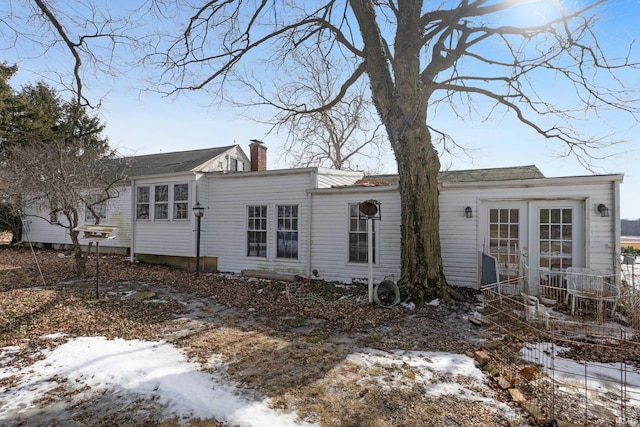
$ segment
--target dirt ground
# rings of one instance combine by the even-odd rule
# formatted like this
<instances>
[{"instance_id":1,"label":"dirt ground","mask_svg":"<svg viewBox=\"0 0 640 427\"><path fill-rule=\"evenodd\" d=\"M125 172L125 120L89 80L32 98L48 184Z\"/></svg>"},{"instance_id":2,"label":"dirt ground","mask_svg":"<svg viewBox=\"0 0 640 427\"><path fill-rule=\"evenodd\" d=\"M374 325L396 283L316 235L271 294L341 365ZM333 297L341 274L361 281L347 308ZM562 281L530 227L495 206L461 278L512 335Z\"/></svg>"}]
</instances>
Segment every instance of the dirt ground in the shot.
<instances>
[{"instance_id":1,"label":"dirt ground","mask_svg":"<svg viewBox=\"0 0 640 427\"><path fill-rule=\"evenodd\" d=\"M218 354L228 367L227 374L244 391L269 398L273 408L295 410L302 420L324 426L490 426L529 425L523 412L521 422L517 423L479 401L447 396L436 398L411 385L412 367L389 367L394 373L349 362L349 355L364 348L372 348L387 352L398 350L441 351L459 353L477 350L492 332L469 322L468 316L479 307L474 292L466 292L466 300L453 306L428 305L417 311L397 306L390 308L371 307L366 301L366 285L345 285L308 280L292 283L260 280L219 273L196 276L192 273L164 267L129 263L128 257L101 255L99 299L95 298L95 257L89 260L87 277L79 278L75 275L73 257L53 251L36 251L41 275L30 249L0 249L0 347L21 346L20 356L10 362L18 366L31 364L41 349L58 345L68 338L84 336L165 341L181 348L206 371L212 355ZM62 393L41 405L53 408L39 418L17 420L13 425L162 425L223 426L218 420L191 420L165 419L154 408L154 400L132 395L123 412L123 403L106 394L68 405L54 405L68 398ZM405 379L403 386L381 387L379 378L393 374ZM509 404L506 392L494 388L495 397ZM57 340L43 339L44 334L65 333ZM0 380L0 387L10 387L13 379Z\"/></svg>"}]
</instances>

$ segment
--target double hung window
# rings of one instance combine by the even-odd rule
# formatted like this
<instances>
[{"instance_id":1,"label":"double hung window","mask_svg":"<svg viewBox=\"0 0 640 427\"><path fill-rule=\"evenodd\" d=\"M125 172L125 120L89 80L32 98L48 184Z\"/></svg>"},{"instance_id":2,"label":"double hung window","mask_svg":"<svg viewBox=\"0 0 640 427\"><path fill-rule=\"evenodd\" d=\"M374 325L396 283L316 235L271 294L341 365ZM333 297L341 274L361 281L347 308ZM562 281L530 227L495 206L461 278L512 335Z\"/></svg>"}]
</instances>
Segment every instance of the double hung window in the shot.
<instances>
[{"instance_id":1,"label":"double hung window","mask_svg":"<svg viewBox=\"0 0 640 427\"><path fill-rule=\"evenodd\" d=\"M154 219L159 220L164 220L169 218L168 212L169 210L169 185L156 185L154 190Z\"/></svg>"},{"instance_id":2,"label":"double hung window","mask_svg":"<svg viewBox=\"0 0 640 427\"><path fill-rule=\"evenodd\" d=\"M261 206L247 206L247 255L257 257L267 257L267 208L266 204Z\"/></svg>"},{"instance_id":3,"label":"double hung window","mask_svg":"<svg viewBox=\"0 0 640 427\"><path fill-rule=\"evenodd\" d=\"M177 183L175 184L161 184L136 186L136 201L135 214L137 220L148 220L152 218L155 220L189 220L189 183Z\"/></svg>"},{"instance_id":4,"label":"double hung window","mask_svg":"<svg viewBox=\"0 0 640 427\"><path fill-rule=\"evenodd\" d=\"M150 186L138 186L136 189L136 219L150 219Z\"/></svg>"},{"instance_id":5,"label":"double hung window","mask_svg":"<svg viewBox=\"0 0 640 427\"><path fill-rule=\"evenodd\" d=\"M281 205L277 207L277 258L298 258L298 205Z\"/></svg>"},{"instance_id":6,"label":"double hung window","mask_svg":"<svg viewBox=\"0 0 640 427\"><path fill-rule=\"evenodd\" d=\"M367 217L359 211L359 204L355 203L356 204L349 204L349 262L363 263L368 261L368 238ZM375 254L376 250L375 243L375 227L373 224L374 229L372 230L373 260L374 263L376 259ZM375 225L375 220L370 222Z\"/></svg>"},{"instance_id":7,"label":"double hung window","mask_svg":"<svg viewBox=\"0 0 640 427\"><path fill-rule=\"evenodd\" d=\"M189 197L188 190L188 184L175 184L173 187L173 219L188 219L188 201Z\"/></svg>"}]
</instances>

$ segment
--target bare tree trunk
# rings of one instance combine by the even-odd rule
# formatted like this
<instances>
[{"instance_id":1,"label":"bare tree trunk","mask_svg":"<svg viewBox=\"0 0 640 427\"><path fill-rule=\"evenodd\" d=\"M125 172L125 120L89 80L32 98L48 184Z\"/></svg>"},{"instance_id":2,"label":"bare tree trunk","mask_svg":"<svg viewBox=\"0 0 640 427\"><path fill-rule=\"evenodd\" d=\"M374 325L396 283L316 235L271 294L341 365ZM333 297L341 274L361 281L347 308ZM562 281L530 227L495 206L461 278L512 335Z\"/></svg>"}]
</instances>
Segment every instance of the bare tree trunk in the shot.
<instances>
[{"instance_id":1,"label":"bare tree trunk","mask_svg":"<svg viewBox=\"0 0 640 427\"><path fill-rule=\"evenodd\" d=\"M401 253L401 272L400 287L404 290L415 304L419 307L426 301L438 297L446 298L448 294L441 256L439 228L438 177L440 163L437 152L431 143L431 137L425 122L415 121L415 127L406 131L395 146L399 173L402 220L401 235L402 248Z\"/></svg>"},{"instance_id":2,"label":"bare tree trunk","mask_svg":"<svg viewBox=\"0 0 640 427\"><path fill-rule=\"evenodd\" d=\"M86 255L83 251L78 237L79 233L76 231L70 230L70 235L73 247L75 261L76 267L76 273L80 276L84 276L86 273Z\"/></svg>"},{"instance_id":3,"label":"bare tree trunk","mask_svg":"<svg viewBox=\"0 0 640 427\"><path fill-rule=\"evenodd\" d=\"M427 300L440 296L446 299L449 293L442 265L439 230L438 174L440 169L439 155L432 143L431 136L427 123L427 107L433 89L431 80L423 80L420 67L421 31L420 21L422 1L414 0L399 3L398 18L404 29L396 33L395 46L396 57L393 62L393 77L385 74L386 58L378 56L377 52L385 52L378 43L380 35L369 29L376 20L370 2L355 0L350 3L359 19L368 46L365 50L369 64L368 73L372 83L372 95L384 123L397 161L401 204L401 276L399 286L419 308ZM378 59L381 63L374 63L371 58Z\"/></svg>"}]
</instances>

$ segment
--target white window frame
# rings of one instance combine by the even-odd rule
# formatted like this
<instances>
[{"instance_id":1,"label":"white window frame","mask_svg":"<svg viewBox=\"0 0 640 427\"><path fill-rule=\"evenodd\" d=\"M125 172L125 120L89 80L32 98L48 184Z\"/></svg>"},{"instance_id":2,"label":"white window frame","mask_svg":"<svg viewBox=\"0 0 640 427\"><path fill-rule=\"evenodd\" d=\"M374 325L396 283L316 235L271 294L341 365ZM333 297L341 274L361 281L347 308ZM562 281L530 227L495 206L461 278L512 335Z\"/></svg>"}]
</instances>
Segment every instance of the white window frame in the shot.
<instances>
[{"instance_id":1,"label":"white window frame","mask_svg":"<svg viewBox=\"0 0 640 427\"><path fill-rule=\"evenodd\" d=\"M151 220L151 202L150 204L151 196L152 186L148 185L140 185L136 187L136 208L135 215L136 221L141 220ZM140 190L144 190L142 189L146 189L146 200L140 200ZM146 212L144 216L140 217L140 209L146 206Z\"/></svg>"},{"instance_id":2,"label":"white window frame","mask_svg":"<svg viewBox=\"0 0 640 427\"><path fill-rule=\"evenodd\" d=\"M170 199L170 192L171 184L159 184L154 186L153 196L154 204L154 211L153 215L154 221L164 221L169 220L170 216ZM162 187L166 187L166 199L158 199L158 196L164 195L158 192ZM165 207L164 211L160 208Z\"/></svg>"},{"instance_id":3,"label":"white window frame","mask_svg":"<svg viewBox=\"0 0 640 427\"><path fill-rule=\"evenodd\" d=\"M172 202L172 209L173 207L172 217L174 220L181 221L189 219L189 183L172 183L172 189L171 194L173 199ZM185 186L186 188L184 192L184 199L177 199L176 188L180 186ZM182 212L182 217L177 215Z\"/></svg>"},{"instance_id":4,"label":"white window frame","mask_svg":"<svg viewBox=\"0 0 640 427\"><path fill-rule=\"evenodd\" d=\"M368 236L367 223L368 223L366 215L362 214L359 209L359 202L348 203L347 210L347 262L353 264L364 264L368 263ZM358 239L357 245L365 244L365 255L363 260L359 259L355 260L352 259L352 235L357 235ZM377 254L379 245L377 244L376 221L371 220L372 228L373 262L374 266L378 261L378 254ZM352 220L356 221L356 230L352 230ZM357 217L352 216L354 209L357 214ZM362 242L361 238L364 238L364 242ZM359 252L363 249L359 249Z\"/></svg>"},{"instance_id":5,"label":"white window frame","mask_svg":"<svg viewBox=\"0 0 640 427\"><path fill-rule=\"evenodd\" d=\"M276 258L283 259L299 259L299 205L295 204L281 204L276 206ZM295 241L295 256L291 256L286 249L282 254L280 250L281 237L282 238L284 246L288 246ZM285 209L281 216L281 208ZM295 236L295 239L291 239L286 236L292 237Z\"/></svg>"},{"instance_id":6,"label":"white window frame","mask_svg":"<svg viewBox=\"0 0 640 427\"><path fill-rule=\"evenodd\" d=\"M253 258L268 258L268 228L269 208L267 204L257 204L253 205L246 205L245 211L246 219L246 256ZM251 211L257 208L264 211L260 212L260 216L256 216L254 211L252 215ZM264 236L263 241L256 242L254 237L258 235ZM258 250L253 252L252 254L251 245L259 245ZM261 250L264 246L264 255Z\"/></svg>"},{"instance_id":7,"label":"white window frame","mask_svg":"<svg viewBox=\"0 0 640 427\"><path fill-rule=\"evenodd\" d=\"M162 222L171 221L176 221L181 222L190 220L190 211L191 201L190 188L191 186L189 182L168 182L164 183L136 185L136 213L135 211L136 221L158 221ZM183 195L186 198L182 199L176 198L176 189L180 186L185 186L186 190ZM166 187L166 200L160 200L156 199L160 187ZM140 212L145 206L147 210L146 216L140 218ZM166 212L166 216L158 217L162 207ZM146 199L141 197L143 189L146 189ZM178 217L178 212L182 212L183 217Z\"/></svg>"}]
</instances>

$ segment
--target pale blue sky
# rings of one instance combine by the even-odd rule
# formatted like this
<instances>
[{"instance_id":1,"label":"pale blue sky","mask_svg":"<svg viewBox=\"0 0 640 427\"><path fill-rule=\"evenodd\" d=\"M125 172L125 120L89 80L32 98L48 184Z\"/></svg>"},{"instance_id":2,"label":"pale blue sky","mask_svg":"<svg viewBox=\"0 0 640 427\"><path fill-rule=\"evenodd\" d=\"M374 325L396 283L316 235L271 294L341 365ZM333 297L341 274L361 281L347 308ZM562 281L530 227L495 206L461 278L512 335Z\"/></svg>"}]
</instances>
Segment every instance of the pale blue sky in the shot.
<instances>
[{"instance_id":1,"label":"pale blue sky","mask_svg":"<svg viewBox=\"0 0 640 427\"><path fill-rule=\"evenodd\" d=\"M152 93L139 93L136 89L143 86L131 73L89 88L95 94L105 95L102 101L101 116L106 125L106 134L123 155L156 153L195 149L239 143L246 151L250 139L262 139L269 148L268 167L272 169L287 167L281 159L280 138L276 135L265 136L267 128L242 117L241 112L225 105L211 108L208 97L201 93L193 93L173 99L164 98ZM561 158L554 155L564 147L544 140L513 120L508 114L483 123L463 123L441 113L435 120L436 127L449 133L460 143L471 149L472 159L462 156L443 160L443 166L454 169L484 168L536 164L546 176L568 176L591 174L574 158ZM625 178L621 188L621 218L640 219L640 127L627 115L619 113L607 116L608 132L614 129L614 139L626 139L627 143L616 148L618 156L593 163L599 173L624 173ZM609 43L628 40L637 29L635 24L640 16L640 3L636 0L621 0L615 2L607 24L611 30ZM19 74L12 83L32 82L47 76L43 67L44 56L27 61L22 54ZM390 151L385 158L383 172L396 173L395 160ZM604 127L597 119L583 123L587 133L591 130L598 132ZM632 88L640 88L640 75L630 72L626 84ZM4 59L9 62L17 60L12 50L4 50ZM65 65L65 58L58 52L55 61L48 60L48 68L54 62Z\"/></svg>"}]
</instances>

